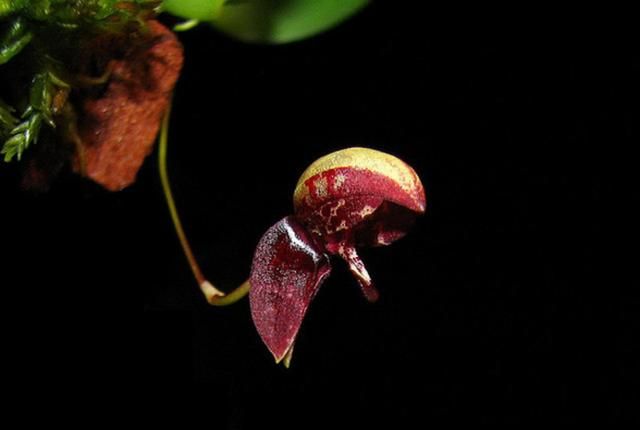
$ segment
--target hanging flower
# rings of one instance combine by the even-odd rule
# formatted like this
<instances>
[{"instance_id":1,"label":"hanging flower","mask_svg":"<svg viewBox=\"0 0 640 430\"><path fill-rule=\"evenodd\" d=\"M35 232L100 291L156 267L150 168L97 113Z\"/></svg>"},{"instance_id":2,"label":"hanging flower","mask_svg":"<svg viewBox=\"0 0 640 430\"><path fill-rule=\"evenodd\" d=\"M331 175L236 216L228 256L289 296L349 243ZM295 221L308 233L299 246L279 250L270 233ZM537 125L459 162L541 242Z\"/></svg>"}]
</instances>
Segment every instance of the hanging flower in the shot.
<instances>
[{"instance_id":1,"label":"hanging flower","mask_svg":"<svg viewBox=\"0 0 640 430\"><path fill-rule=\"evenodd\" d=\"M332 153L317 160L308 167L299 180L294 193L294 215L285 217L270 228L261 239L254 255L250 279L250 302L252 316L258 332L276 360L288 366L298 332L307 309L322 283L331 272L330 255L337 255L347 263L367 299L374 302L379 295L364 264L358 255L356 247L387 245L404 236L411 226L416 215L425 213L426 201L423 185L414 170L398 158L382 152L365 148L350 148Z\"/></svg>"}]
</instances>

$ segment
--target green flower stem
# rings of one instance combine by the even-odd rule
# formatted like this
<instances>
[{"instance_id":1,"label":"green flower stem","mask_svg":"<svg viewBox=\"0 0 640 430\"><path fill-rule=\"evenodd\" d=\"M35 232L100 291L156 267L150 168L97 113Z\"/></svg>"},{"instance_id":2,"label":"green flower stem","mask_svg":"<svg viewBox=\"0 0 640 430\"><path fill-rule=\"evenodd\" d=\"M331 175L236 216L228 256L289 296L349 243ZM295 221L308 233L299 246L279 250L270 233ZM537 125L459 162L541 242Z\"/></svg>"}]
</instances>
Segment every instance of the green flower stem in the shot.
<instances>
[{"instance_id":1,"label":"green flower stem","mask_svg":"<svg viewBox=\"0 0 640 430\"><path fill-rule=\"evenodd\" d=\"M216 306L226 306L234 303L246 296L250 289L250 284L248 280L227 295L219 290L205 278L199 266L191 248L183 228L175 203L171 189L168 176L166 159L167 157L168 133L171 110L171 102L164 115L160 133L158 166L163 190L171 217L179 240L194 276L209 304Z\"/></svg>"}]
</instances>

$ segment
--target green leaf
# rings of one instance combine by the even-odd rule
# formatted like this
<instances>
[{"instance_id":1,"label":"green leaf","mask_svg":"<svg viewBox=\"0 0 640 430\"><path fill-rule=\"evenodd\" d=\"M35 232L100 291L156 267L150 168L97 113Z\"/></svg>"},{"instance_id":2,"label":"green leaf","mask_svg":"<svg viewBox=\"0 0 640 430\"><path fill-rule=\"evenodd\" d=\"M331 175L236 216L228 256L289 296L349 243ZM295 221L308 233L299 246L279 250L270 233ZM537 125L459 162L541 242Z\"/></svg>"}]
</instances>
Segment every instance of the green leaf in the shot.
<instances>
[{"instance_id":1,"label":"green leaf","mask_svg":"<svg viewBox=\"0 0 640 430\"><path fill-rule=\"evenodd\" d=\"M216 18L219 14L221 8L225 2L225 0L164 0L162 4L162 10L170 13L174 15L189 19L205 21L210 21Z\"/></svg>"},{"instance_id":2,"label":"green leaf","mask_svg":"<svg viewBox=\"0 0 640 430\"><path fill-rule=\"evenodd\" d=\"M18 122L14 115L15 109L6 103L0 98L0 136L3 134L7 134L14 128L15 128Z\"/></svg>"},{"instance_id":3,"label":"green leaf","mask_svg":"<svg viewBox=\"0 0 640 430\"><path fill-rule=\"evenodd\" d=\"M0 39L0 65L6 64L14 57L20 53L30 42L32 38L32 33L28 31L27 24L23 18L16 18L11 24L7 32Z\"/></svg>"},{"instance_id":4,"label":"green leaf","mask_svg":"<svg viewBox=\"0 0 640 430\"><path fill-rule=\"evenodd\" d=\"M59 82L59 78L56 78L50 71L46 71L36 74L32 81L30 91L29 104L21 116L22 121L9 131L7 140L4 141L0 154L4 155L4 161L9 162L15 158L19 161L22 157L22 155L32 144L36 144L43 124L44 123L52 127L56 126L53 121L52 106L53 97L58 87L55 82ZM0 108L1 115L3 106L7 114L11 115L12 113L6 105L2 104ZM14 122L11 118L7 118L9 122Z\"/></svg>"},{"instance_id":5,"label":"green leaf","mask_svg":"<svg viewBox=\"0 0 640 430\"><path fill-rule=\"evenodd\" d=\"M218 18L212 22L215 27L235 38L250 42L279 44L291 42L309 37L334 27L364 7L370 0L248 0L242 1L238 0L225 3Z\"/></svg>"},{"instance_id":6,"label":"green leaf","mask_svg":"<svg viewBox=\"0 0 640 430\"><path fill-rule=\"evenodd\" d=\"M0 0L0 18L9 15L18 11L24 7L27 3L27 0Z\"/></svg>"}]
</instances>

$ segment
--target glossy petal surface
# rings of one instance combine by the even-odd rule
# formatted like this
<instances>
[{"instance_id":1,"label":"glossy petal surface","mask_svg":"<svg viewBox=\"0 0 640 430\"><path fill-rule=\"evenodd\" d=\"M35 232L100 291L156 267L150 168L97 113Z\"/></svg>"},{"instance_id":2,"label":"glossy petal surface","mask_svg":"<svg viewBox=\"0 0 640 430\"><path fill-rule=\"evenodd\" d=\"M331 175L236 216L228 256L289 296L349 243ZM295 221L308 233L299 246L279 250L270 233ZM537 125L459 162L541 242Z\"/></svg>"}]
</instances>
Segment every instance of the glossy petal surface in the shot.
<instances>
[{"instance_id":1,"label":"glossy petal surface","mask_svg":"<svg viewBox=\"0 0 640 430\"><path fill-rule=\"evenodd\" d=\"M250 298L251 312L257 331L277 362L290 357L294 342L307 309L323 281L331 271L329 260L322 249L315 244L314 239L294 217L286 217L270 228L264 235L257 246L252 265Z\"/></svg>"}]
</instances>

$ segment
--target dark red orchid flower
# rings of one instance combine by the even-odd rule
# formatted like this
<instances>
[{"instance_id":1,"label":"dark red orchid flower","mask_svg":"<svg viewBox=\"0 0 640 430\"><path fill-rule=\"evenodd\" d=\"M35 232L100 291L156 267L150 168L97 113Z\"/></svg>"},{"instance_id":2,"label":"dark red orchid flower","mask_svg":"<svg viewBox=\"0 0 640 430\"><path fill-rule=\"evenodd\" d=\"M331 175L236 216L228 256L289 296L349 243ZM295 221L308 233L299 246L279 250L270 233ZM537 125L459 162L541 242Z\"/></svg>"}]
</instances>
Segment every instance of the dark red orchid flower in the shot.
<instances>
[{"instance_id":1,"label":"dark red orchid flower","mask_svg":"<svg viewBox=\"0 0 640 430\"><path fill-rule=\"evenodd\" d=\"M364 148L350 148L330 154L315 161L301 176L294 193L294 215L285 217L269 229L259 242L254 256L250 280L251 285L250 296L251 313L258 332L276 360L288 366L291 358L296 337L307 309L322 283L332 271L328 255L337 255L346 261L369 301L377 301L378 295L364 264L357 254L356 247L388 245L406 234L416 215L425 212L426 200L423 185L414 170L404 162L386 153Z\"/></svg>"}]
</instances>

